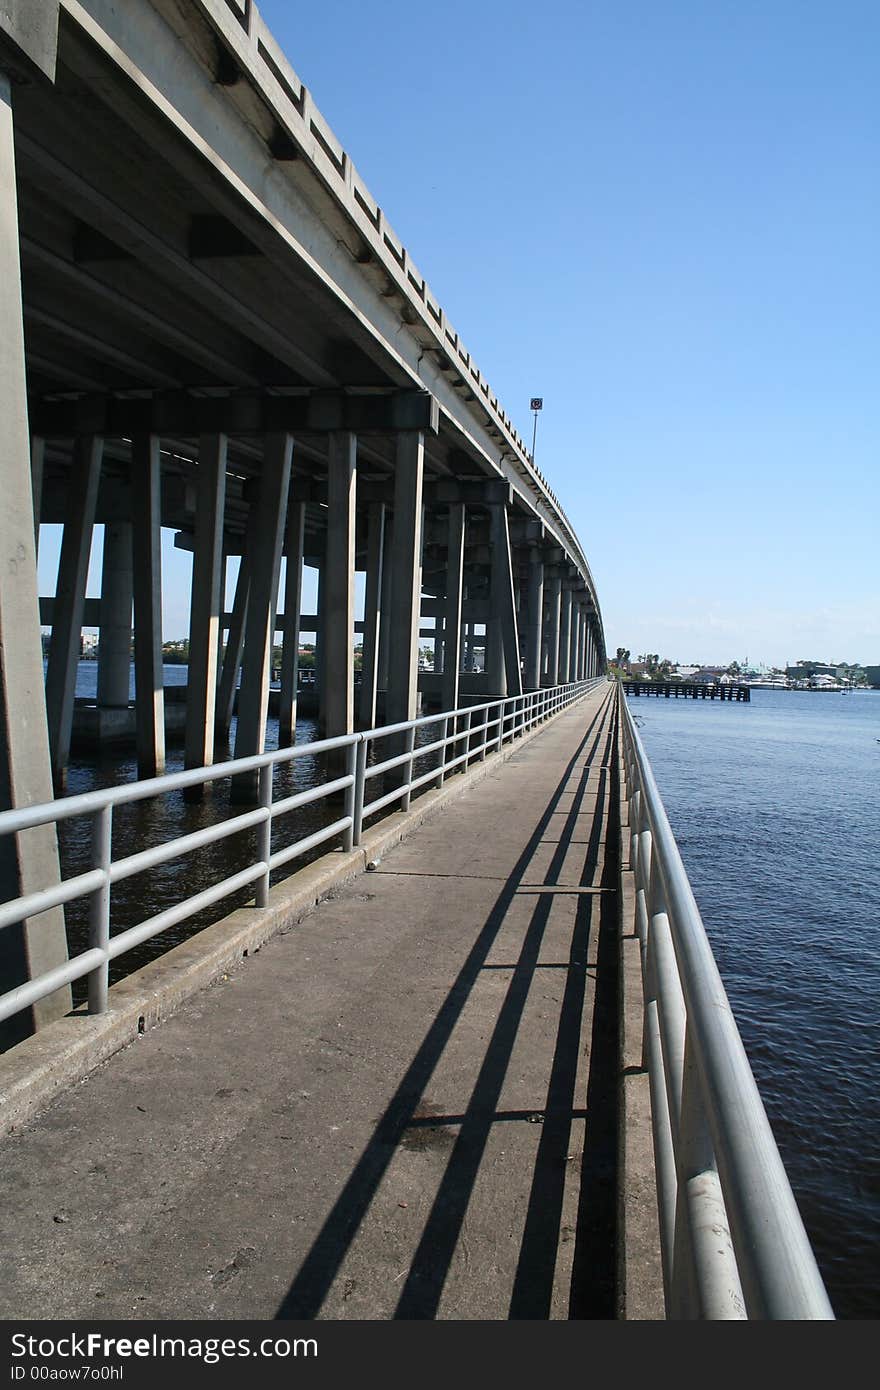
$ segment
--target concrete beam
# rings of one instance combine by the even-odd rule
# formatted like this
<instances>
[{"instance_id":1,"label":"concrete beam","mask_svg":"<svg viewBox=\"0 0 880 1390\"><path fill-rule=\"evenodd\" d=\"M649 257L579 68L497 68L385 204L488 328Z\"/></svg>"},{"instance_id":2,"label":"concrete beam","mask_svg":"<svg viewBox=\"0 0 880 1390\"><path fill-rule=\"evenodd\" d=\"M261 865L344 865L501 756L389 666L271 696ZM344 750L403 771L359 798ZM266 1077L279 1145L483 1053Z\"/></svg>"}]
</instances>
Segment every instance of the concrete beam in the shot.
<instances>
[{"instance_id":1,"label":"concrete beam","mask_svg":"<svg viewBox=\"0 0 880 1390\"><path fill-rule=\"evenodd\" d=\"M54 82L57 56L59 0L2 0L0 7L0 70L11 74L18 81L26 81L41 76Z\"/></svg>"},{"instance_id":2,"label":"concrete beam","mask_svg":"<svg viewBox=\"0 0 880 1390\"><path fill-rule=\"evenodd\" d=\"M426 391L401 390L360 395L311 390L292 397L245 391L224 397L196 397L182 390L157 393L146 401L107 395L91 396L64 402L32 402L33 429L47 438L75 438L82 434L102 433L109 438L127 438L141 432L183 436L224 433L230 436L266 435L279 432L393 434L403 431L426 431L436 434L439 429L439 410L436 400Z\"/></svg>"},{"instance_id":3,"label":"concrete beam","mask_svg":"<svg viewBox=\"0 0 880 1390\"><path fill-rule=\"evenodd\" d=\"M504 479L487 479L483 481L461 480L442 478L425 485L424 493L426 503L437 505L457 504L462 503L472 506L511 506L514 496L512 486Z\"/></svg>"}]
</instances>

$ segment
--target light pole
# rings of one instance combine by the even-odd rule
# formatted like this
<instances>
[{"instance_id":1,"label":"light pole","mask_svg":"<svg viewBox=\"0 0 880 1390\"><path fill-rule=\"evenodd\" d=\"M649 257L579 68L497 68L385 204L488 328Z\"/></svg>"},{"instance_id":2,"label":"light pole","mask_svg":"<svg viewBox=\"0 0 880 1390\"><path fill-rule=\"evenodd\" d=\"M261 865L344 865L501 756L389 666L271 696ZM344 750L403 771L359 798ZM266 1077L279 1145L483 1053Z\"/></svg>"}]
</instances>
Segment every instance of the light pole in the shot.
<instances>
[{"instance_id":1,"label":"light pole","mask_svg":"<svg viewBox=\"0 0 880 1390\"><path fill-rule=\"evenodd\" d=\"M534 467L535 455L535 447L537 426L538 414L541 410L543 406L543 399L536 397L531 399L530 404L530 408L534 414L533 442L531 454L532 460L532 464Z\"/></svg>"}]
</instances>

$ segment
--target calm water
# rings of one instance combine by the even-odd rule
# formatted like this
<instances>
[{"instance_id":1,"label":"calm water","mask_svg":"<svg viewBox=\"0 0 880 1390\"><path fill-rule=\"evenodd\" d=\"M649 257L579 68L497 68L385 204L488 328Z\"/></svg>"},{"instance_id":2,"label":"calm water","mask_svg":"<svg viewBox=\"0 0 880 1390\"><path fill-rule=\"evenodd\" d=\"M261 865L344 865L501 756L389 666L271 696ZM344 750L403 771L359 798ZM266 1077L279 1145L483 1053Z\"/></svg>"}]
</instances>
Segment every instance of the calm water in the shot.
<instances>
[{"instance_id":1,"label":"calm water","mask_svg":"<svg viewBox=\"0 0 880 1390\"><path fill-rule=\"evenodd\" d=\"M636 717L793 1187L838 1318L869 1318L880 1314L880 918L880 692L829 693L753 691L750 704L630 698L629 707Z\"/></svg>"},{"instance_id":2,"label":"calm water","mask_svg":"<svg viewBox=\"0 0 880 1390\"><path fill-rule=\"evenodd\" d=\"M184 896L192 896L253 863L256 857L256 830L246 830L114 885L111 900L111 928L114 935L175 905ZM113 854L114 860L212 825L248 810L246 806L230 806L228 780L219 780L200 803L187 802L182 792L171 792L115 809L113 819ZM136 947L110 963L111 984L253 898L253 886L245 888ZM98 788L128 784L138 779L135 751L110 747L104 752L75 753L69 764L66 794L73 795ZM308 805L275 820L272 836L273 851L342 817L343 810L340 798ZM59 845L64 878L86 871L92 864L92 829L90 817L76 817L59 825ZM274 771L274 801L304 791L329 779L325 756L306 755ZM70 953L80 953L88 944L88 899L81 899L66 906L65 919ZM342 843L340 837L324 842L273 873L273 883ZM97 662L80 661L75 695L94 700L97 686ZM184 769L183 741L171 739L166 748L166 772L171 773ZM299 717L296 726L296 742L302 746L319 738L316 719ZM182 665L164 665L164 686L186 685L187 667ZM278 748L278 718L267 719L266 750ZM236 721L233 717L228 748L214 750L218 762L234 755ZM381 777L368 781L365 798L367 804L385 791ZM437 726L428 725L417 737L417 747L439 736ZM73 984L74 1002L80 1003L86 996L86 982L81 980ZM416 770L417 774L436 764L436 754L426 754ZM378 757L388 757L388 747L378 747Z\"/></svg>"}]
</instances>

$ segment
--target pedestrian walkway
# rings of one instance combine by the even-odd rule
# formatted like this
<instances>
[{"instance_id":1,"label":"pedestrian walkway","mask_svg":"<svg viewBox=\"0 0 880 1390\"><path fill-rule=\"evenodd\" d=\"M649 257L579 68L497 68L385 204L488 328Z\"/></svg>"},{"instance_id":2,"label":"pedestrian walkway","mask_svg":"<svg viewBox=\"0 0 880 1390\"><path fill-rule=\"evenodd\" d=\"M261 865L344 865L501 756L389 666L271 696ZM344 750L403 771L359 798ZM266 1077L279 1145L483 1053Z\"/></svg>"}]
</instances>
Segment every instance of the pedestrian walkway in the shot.
<instances>
[{"instance_id":1,"label":"pedestrian walkway","mask_svg":"<svg viewBox=\"0 0 880 1390\"><path fill-rule=\"evenodd\" d=\"M5 1268L0 1286L0 1318L200 1319L520 1319L613 1318L618 1315L618 795L613 700L606 685L553 721L487 777L389 852L382 861L110 1061L0 1146L8 1195L0 1227Z\"/></svg>"}]
</instances>

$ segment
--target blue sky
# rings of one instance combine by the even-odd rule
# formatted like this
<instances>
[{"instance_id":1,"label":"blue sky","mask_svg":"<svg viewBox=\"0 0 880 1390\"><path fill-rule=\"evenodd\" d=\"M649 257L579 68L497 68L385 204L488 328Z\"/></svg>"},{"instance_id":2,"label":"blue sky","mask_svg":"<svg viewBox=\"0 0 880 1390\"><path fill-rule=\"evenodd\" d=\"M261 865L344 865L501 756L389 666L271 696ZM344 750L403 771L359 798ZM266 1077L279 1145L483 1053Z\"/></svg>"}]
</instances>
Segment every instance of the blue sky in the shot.
<instances>
[{"instance_id":1,"label":"blue sky","mask_svg":"<svg viewBox=\"0 0 880 1390\"><path fill-rule=\"evenodd\" d=\"M676 660L783 662L803 657L880 663L878 544L880 145L880 7L875 0L627 0L410 4L386 0L378 7L328 0L318 7L263 0L260 10L524 438L532 440L531 395L544 396L535 453L584 544L598 588L609 649L652 650ZM185 605L167 615L174 636L186 631Z\"/></svg>"}]
</instances>

